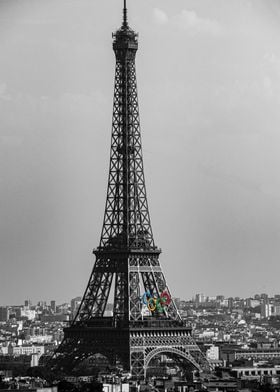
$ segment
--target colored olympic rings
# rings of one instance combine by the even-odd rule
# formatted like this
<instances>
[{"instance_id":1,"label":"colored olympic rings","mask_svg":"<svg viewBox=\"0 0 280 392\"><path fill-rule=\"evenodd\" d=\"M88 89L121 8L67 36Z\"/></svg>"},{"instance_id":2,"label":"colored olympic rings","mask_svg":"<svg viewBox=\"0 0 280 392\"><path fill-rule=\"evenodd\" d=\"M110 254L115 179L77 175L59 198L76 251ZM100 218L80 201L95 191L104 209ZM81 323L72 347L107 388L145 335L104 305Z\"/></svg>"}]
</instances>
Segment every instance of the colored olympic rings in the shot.
<instances>
[{"instance_id":1,"label":"colored olympic rings","mask_svg":"<svg viewBox=\"0 0 280 392\"><path fill-rule=\"evenodd\" d=\"M166 290L160 294L159 298L158 295L154 295L149 291L151 290L147 290L143 295L144 296L140 297L142 303L147 306L148 310L152 312L156 311L160 313L164 312L164 308L168 306L171 302L171 298L170 294Z\"/></svg>"},{"instance_id":2,"label":"colored olympic rings","mask_svg":"<svg viewBox=\"0 0 280 392\"><path fill-rule=\"evenodd\" d=\"M157 306L155 298L151 297L153 298L149 298L147 305L148 309L153 312L154 311L156 310Z\"/></svg>"},{"instance_id":3,"label":"colored olympic rings","mask_svg":"<svg viewBox=\"0 0 280 392\"><path fill-rule=\"evenodd\" d=\"M166 291L162 292L160 297L162 301L165 305L169 305L171 302L171 298L170 294Z\"/></svg>"}]
</instances>

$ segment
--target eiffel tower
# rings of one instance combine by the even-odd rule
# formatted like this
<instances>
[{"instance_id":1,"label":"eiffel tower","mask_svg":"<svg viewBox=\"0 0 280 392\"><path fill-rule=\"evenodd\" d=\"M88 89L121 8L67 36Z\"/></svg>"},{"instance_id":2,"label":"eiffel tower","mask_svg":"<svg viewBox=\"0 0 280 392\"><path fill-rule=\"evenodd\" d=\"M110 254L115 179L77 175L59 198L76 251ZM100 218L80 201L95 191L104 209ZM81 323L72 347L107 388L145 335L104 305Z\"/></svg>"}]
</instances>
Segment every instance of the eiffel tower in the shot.
<instances>
[{"instance_id":1,"label":"eiffel tower","mask_svg":"<svg viewBox=\"0 0 280 392\"><path fill-rule=\"evenodd\" d=\"M70 326L64 329L64 339L51 360L50 364L53 370L63 369L68 372L84 360L98 353L106 356L111 364L122 363L123 368L129 370L136 379L144 379L150 362L158 354L167 354L195 369L201 370L206 361L191 335L192 330L183 322L172 298L159 262L160 249L155 245L150 220L146 194L143 166L136 79L135 58L138 47L138 35L128 26L126 0L124 0L122 27L113 34L113 47L116 59L110 164L107 195L103 225L99 247L93 250L96 260L86 289L78 311ZM113 297L113 315L106 318L104 314L112 287Z\"/></svg>"}]
</instances>

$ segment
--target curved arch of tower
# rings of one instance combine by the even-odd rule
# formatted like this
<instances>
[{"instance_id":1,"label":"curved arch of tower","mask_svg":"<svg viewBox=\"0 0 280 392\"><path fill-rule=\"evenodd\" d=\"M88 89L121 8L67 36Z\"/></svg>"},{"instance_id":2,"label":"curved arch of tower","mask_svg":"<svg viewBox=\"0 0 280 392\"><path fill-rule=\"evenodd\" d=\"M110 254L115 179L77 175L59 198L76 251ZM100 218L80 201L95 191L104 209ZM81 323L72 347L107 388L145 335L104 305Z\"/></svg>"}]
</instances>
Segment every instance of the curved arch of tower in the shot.
<instances>
[{"instance_id":1,"label":"curved arch of tower","mask_svg":"<svg viewBox=\"0 0 280 392\"><path fill-rule=\"evenodd\" d=\"M162 347L157 347L151 350L146 357L144 365L144 368L145 372L146 372L151 360L160 354L170 354L175 355L183 359L188 363L192 365L193 368L199 371L201 370L201 368L199 364L190 354L186 349L180 346L176 347L168 347L164 346Z\"/></svg>"}]
</instances>

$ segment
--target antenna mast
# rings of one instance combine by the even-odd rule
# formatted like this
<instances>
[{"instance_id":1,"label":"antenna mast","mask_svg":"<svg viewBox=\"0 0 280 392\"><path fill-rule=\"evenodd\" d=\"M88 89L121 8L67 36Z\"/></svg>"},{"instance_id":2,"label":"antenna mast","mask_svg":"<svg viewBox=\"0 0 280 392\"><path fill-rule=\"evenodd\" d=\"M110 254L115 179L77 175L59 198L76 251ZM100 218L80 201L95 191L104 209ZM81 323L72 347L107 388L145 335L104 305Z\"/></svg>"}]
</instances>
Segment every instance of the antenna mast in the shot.
<instances>
[{"instance_id":1,"label":"antenna mast","mask_svg":"<svg viewBox=\"0 0 280 392\"><path fill-rule=\"evenodd\" d=\"M124 0L123 16L123 25L124 27L128 27L127 17L127 13L126 0Z\"/></svg>"}]
</instances>

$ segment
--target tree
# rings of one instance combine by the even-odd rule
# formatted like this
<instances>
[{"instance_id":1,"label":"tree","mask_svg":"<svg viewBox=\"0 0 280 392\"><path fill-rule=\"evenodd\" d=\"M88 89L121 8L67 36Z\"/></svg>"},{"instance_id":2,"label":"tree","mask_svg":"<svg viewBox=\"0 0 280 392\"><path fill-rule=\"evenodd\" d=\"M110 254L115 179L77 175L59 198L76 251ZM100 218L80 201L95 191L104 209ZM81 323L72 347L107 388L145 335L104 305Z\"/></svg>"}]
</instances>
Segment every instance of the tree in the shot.
<instances>
[{"instance_id":1,"label":"tree","mask_svg":"<svg viewBox=\"0 0 280 392\"><path fill-rule=\"evenodd\" d=\"M76 386L72 383L69 382L65 380L63 380L59 382L57 386L58 392L76 392L77 390Z\"/></svg>"},{"instance_id":2,"label":"tree","mask_svg":"<svg viewBox=\"0 0 280 392\"><path fill-rule=\"evenodd\" d=\"M103 384L99 382L96 380L95 380L90 383L88 383L84 384L81 388L81 392L102 392L103 390Z\"/></svg>"}]
</instances>

